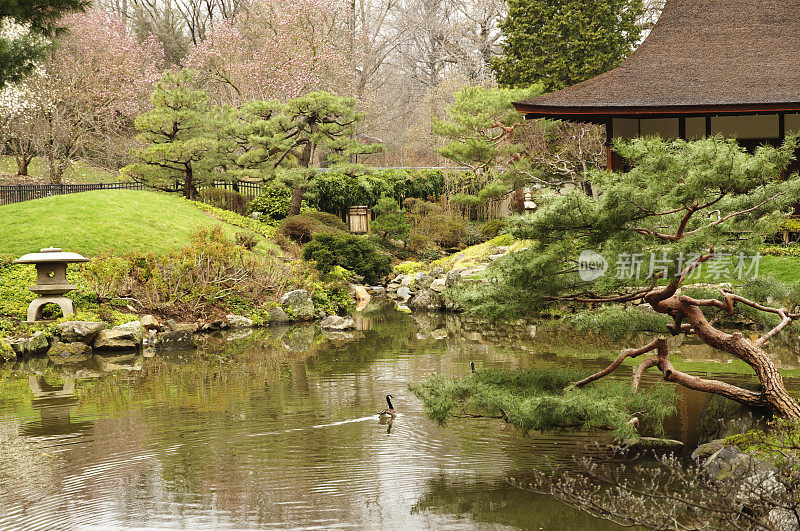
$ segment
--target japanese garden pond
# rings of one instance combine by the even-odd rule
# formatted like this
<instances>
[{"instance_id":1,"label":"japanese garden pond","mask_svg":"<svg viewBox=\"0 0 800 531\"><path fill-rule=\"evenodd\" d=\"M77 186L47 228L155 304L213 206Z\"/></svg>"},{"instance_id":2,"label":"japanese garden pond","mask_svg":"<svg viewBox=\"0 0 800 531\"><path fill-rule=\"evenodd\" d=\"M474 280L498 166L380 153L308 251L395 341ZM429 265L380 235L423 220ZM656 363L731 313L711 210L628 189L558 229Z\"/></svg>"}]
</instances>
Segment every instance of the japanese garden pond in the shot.
<instances>
[{"instance_id":1,"label":"japanese garden pond","mask_svg":"<svg viewBox=\"0 0 800 531\"><path fill-rule=\"evenodd\" d=\"M535 469L573 466L573 456L610 439L608 432L521 433L495 420L454 421L443 428L425 419L421 402L406 388L435 372L451 377L467 373L472 360L477 368L567 365L598 369L631 340L614 342L558 326L541 326L534 331L527 324L493 324L457 315L400 313L389 306L374 305L356 315L357 332L324 335L314 324L259 330L243 338L209 337L201 350L144 356L97 357L81 366L55 366L41 359L0 366L0 528L135 527L269 528L456 528L609 529L612 525L565 506L551 498L514 487ZM681 390L677 414L668 420L667 435L694 446L705 395ZM740 382L750 379L737 364L712 364L725 358L702 345L683 344L678 349L688 368ZM786 383L795 395L800 388L796 375L800 350L788 337L773 349L783 368L792 370ZM384 396L392 393L398 416L390 426L379 424L376 412L384 407ZM617 377L630 377L629 367Z\"/></svg>"}]
</instances>

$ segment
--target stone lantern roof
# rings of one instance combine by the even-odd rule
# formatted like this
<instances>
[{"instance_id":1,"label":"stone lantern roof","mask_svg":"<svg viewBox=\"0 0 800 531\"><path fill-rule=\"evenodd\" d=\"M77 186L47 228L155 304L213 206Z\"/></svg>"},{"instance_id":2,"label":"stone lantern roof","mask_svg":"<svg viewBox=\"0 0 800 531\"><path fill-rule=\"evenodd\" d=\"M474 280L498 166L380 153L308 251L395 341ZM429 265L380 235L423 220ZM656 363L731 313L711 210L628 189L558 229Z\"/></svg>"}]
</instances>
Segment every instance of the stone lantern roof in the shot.
<instances>
[{"instance_id":1,"label":"stone lantern roof","mask_svg":"<svg viewBox=\"0 0 800 531\"><path fill-rule=\"evenodd\" d=\"M77 253L69 252L63 252L61 248L50 247L42 250L38 253L29 253L12 262L16 264L33 264L47 262L59 262L63 263L82 262L87 262L91 260Z\"/></svg>"}]
</instances>

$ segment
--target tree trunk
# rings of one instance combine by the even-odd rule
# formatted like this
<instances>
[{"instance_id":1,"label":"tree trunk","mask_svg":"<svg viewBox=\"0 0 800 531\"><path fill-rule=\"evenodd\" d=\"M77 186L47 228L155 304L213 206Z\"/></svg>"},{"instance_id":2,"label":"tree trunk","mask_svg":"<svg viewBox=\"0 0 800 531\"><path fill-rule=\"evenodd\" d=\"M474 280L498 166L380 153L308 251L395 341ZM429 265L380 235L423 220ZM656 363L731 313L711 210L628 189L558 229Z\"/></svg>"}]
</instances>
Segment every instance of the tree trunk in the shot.
<instances>
[{"instance_id":1,"label":"tree trunk","mask_svg":"<svg viewBox=\"0 0 800 531\"><path fill-rule=\"evenodd\" d=\"M28 176L28 168L31 161L33 157L29 157L26 155L16 155L17 173L18 176Z\"/></svg>"},{"instance_id":2,"label":"tree trunk","mask_svg":"<svg viewBox=\"0 0 800 531\"><path fill-rule=\"evenodd\" d=\"M184 194L185 198L194 201L196 198L196 190L194 185L193 172L191 162L187 162L186 166L184 182Z\"/></svg>"},{"instance_id":3,"label":"tree trunk","mask_svg":"<svg viewBox=\"0 0 800 531\"><path fill-rule=\"evenodd\" d=\"M301 209L304 192L304 187L293 186L291 194L291 202L289 214L290 216L299 214Z\"/></svg>"}]
</instances>

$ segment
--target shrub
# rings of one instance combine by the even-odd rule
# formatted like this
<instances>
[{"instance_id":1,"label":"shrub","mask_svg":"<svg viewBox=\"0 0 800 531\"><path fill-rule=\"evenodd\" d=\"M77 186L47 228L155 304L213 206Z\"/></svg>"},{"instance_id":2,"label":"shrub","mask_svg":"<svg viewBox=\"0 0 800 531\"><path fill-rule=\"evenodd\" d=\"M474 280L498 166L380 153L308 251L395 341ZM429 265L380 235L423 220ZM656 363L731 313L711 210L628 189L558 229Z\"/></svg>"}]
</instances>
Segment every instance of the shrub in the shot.
<instances>
[{"instance_id":1,"label":"shrub","mask_svg":"<svg viewBox=\"0 0 800 531\"><path fill-rule=\"evenodd\" d=\"M784 257L800 257L800 245L782 246L774 245L776 246L765 246L760 249L760 254L762 255Z\"/></svg>"},{"instance_id":2,"label":"shrub","mask_svg":"<svg viewBox=\"0 0 800 531\"><path fill-rule=\"evenodd\" d=\"M235 191L214 187L202 189L199 193L199 199L203 202L217 208L234 212L238 214L243 215L248 212L248 200L242 195Z\"/></svg>"},{"instance_id":3,"label":"shrub","mask_svg":"<svg viewBox=\"0 0 800 531\"><path fill-rule=\"evenodd\" d=\"M493 238L499 235L501 231L505 230L506 224L505 220L500 219L492 219L483 224L481 228L481 235L484 240L488 240Z\"/></svg>"},{"instance_id":4,"label":"shrub","mask_svg":"<svg viewBox=\"0 0 800 531\"><path fill-rule=\"evenodd\" d=\"M348 227L341 219L339 216L330 213L317 211L311 211L306 213L306 215L318 221L327 226L344 232L348 231Z\"/></svg>"},{"instance_id":5,"label":"shrub","mask_svg":"<svg viewBox=\"0 0 800 531\"><path fill-rule=\"evenodd\" d=\"M315 235L327 233L338 233L343 232L317 219L306 214L295 215L288 217L281 222L276 233L299 243L306 243L312 240Z\"/></svg>"},{"instance_id":6,"label":"shrub","mask_svg":"<svg viewBox=\"0 0 800 531\"><path fill-rule=\"evenodd\" d=\"M451 248L457 246L464 238L467 226L466 220L461 216L445 210L439 204L413 199L405 199L404 205L413 224L413 228L410 234L410 240L414 248L421 249L426 247L429 240L444 248Z\"/></svg>"},{"instance_id":7,"label":"shrub","mask_svg":"<svg viewBox=\"0 0 800 531\"><path fill-rule=\"evenodd\" d=\"M423 403L427 417L443 425L453 416L480 416L501 418L525 432L532 430L550 430L568 428L591 429L603 426L614 427L615 435L621 441L635 440L638 436L633 426L627 420L636 415L658 434L663 433L662 419L675 411L674 403L676 396L673 388L657 384L634 394L629 385L622 382L597 382L581 389L570 387L570 383L582 378L587 373L570 369L551 368L534 370L510 370L484 369L464 377L451 380L435 374L422 383L408 387Z\"/></svg>"},{"instance_id":8,"label":"shrub","mask_svg":"<svg viewBox=\"0 0 800 531\"><path fill-rule=\"evenodd\" d=\"M379 235L385 240L390 238L394 238L403 240L406 239L411 228L404 213L395 200L384 196L378 202L374 209L378 215L371 225L371 230Z\"/></svg>"},{"instance_id":9,"label":"shrub","mask_svg":"<svg viewBox=\"0 0 800 531\"><path fill-rule=\"evenodd\" d=\"M202 202L192 201L187 201L191 204L201 210L209 214L216 219L223 222L242 228L247 229L266 237L272 237L274 234L274 228L264 224L254 219L225 210L217 208Z\"/></svg>"},{"instance_id":10,"label":"shrub","mask_svg":"<svg viewBox=\"0 0 800 531\"><path fill-rule=\"evenodd\" d=\"M284 219L289 214L291 203L291 191L283 185L271 185L263 190L250 204L250 212L261 212L261 221L278 221Z\"/></svg>"},{"instance_id":11,"label":"shrub","mask_svg":"<svg viewBox=\"0 0 800 531\"><path fill-rule=\"evenodd\" d=\"M245 232L238 232L235 236L235 240L236 244L241 246L248 250L252 250L256 246L257 242L255 235L251 233Z\"/></svg>"},{"instance_id":12,"label":"shrub","mask_svg":"<svg viewBox=\"0 0 800 531\"><path fill-rule=\"evenodd\" d=\"M375 283L391 271L391 257L382 254L365 238L347 234L317 234L313 239L303 250L303 258L307 260L313 260L320 271L327 274L336 265L353 271L364 278L367 283Z\"/></svg>"}]
</instances>

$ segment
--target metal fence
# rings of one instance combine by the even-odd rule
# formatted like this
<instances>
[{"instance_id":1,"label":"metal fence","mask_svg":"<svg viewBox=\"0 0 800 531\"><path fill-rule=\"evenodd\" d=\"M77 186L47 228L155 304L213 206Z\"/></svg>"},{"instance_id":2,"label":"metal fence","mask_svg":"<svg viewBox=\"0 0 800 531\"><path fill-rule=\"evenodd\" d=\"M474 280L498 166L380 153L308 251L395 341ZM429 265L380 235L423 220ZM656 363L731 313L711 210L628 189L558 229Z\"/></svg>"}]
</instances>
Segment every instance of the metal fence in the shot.
<instances>
[{"instance_id":1,"label":"metal fence","mask_svg":"<svg viewBox=\"0 0 800 531\"><path fill-rule=\"evenodd\" d=\"M50 196L68 194L96 190L117 190L121 189L132 190L143 190L147 188L141 183L131 182L133 183L107 183L85 184L46 184L40 185L32 184L0 185L0 205L6 205Z\"/></svg>"}]
</instances>

